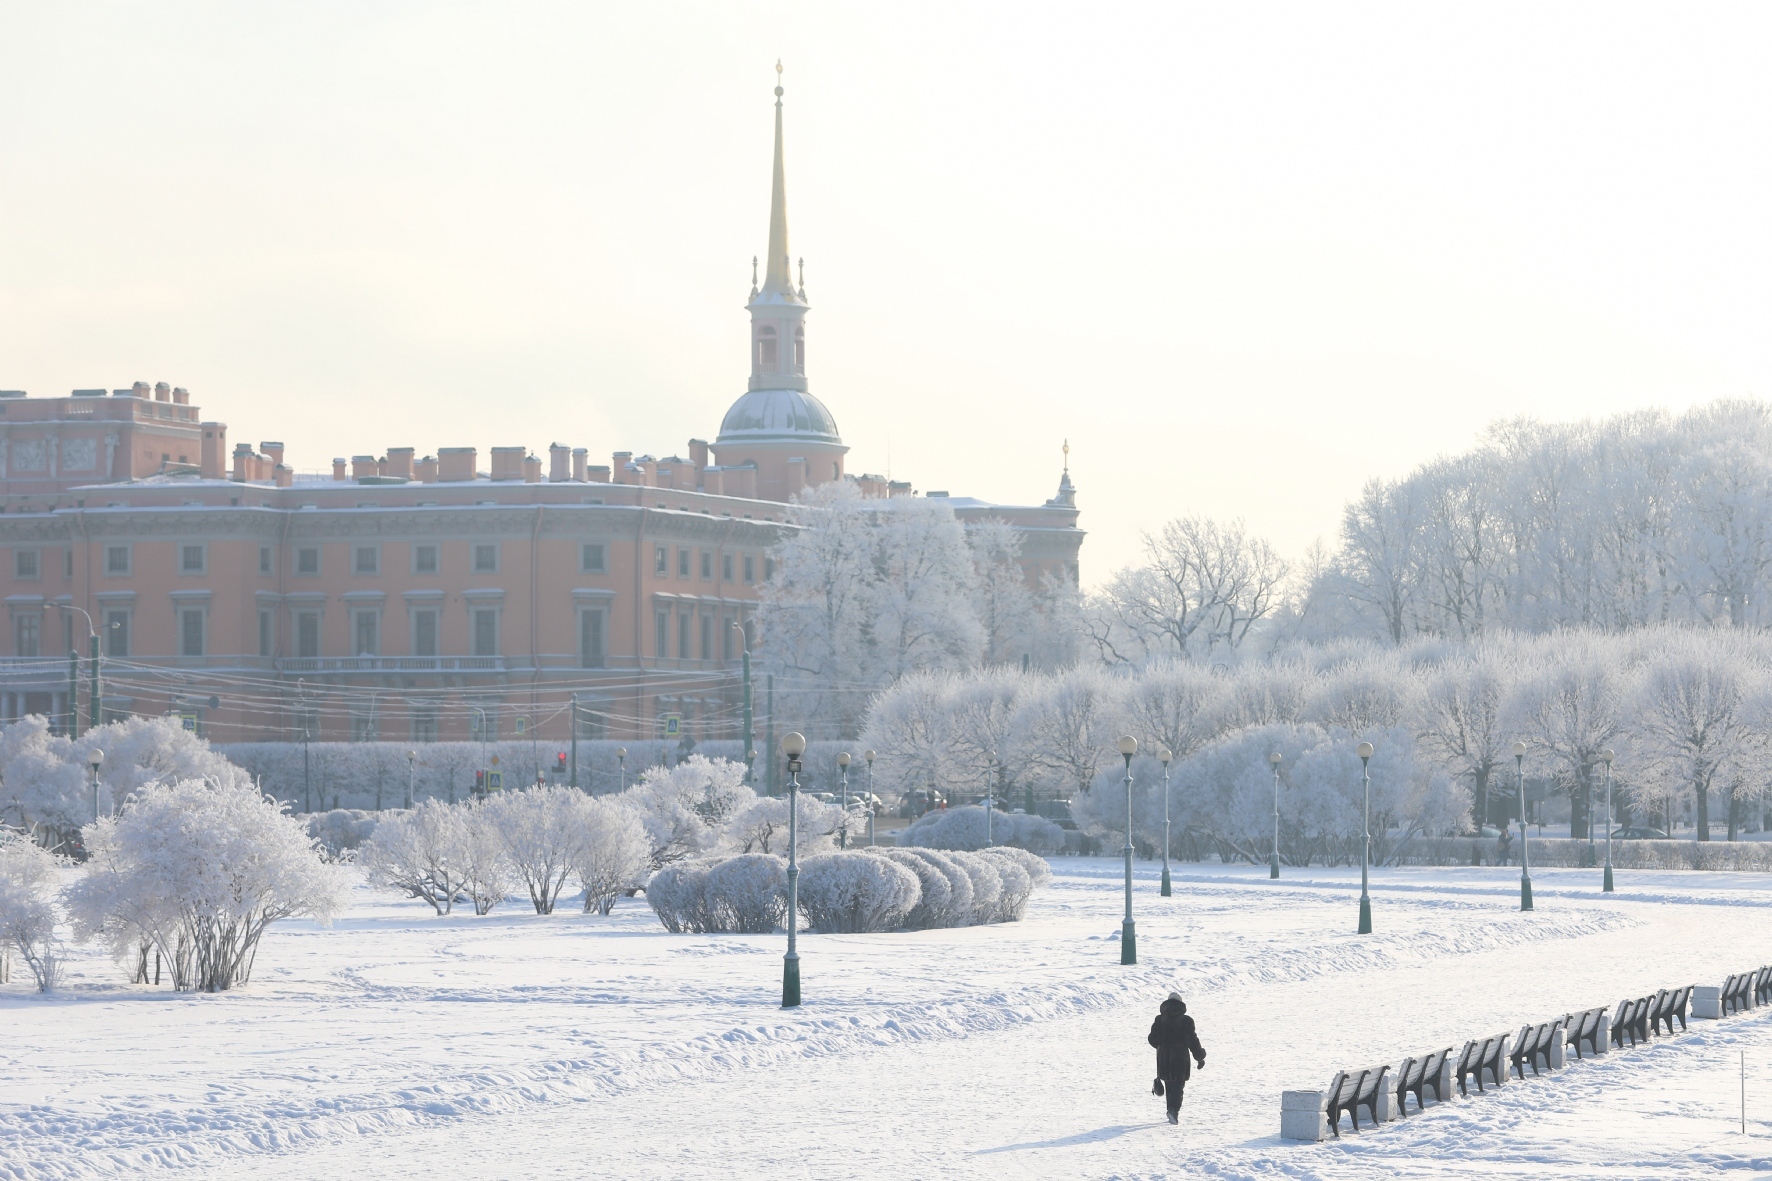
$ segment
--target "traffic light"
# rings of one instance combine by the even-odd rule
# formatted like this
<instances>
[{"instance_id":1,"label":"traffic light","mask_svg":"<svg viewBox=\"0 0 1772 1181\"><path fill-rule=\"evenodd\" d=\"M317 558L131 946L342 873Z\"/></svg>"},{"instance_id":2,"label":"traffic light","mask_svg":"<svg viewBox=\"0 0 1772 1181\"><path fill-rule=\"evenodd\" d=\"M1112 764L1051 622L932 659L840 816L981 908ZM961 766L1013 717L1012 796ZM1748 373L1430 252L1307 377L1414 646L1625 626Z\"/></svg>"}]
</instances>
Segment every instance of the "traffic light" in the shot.
<instances>
[{"instance_id":1,"label":"traffic light","mask_svg":"<svg viewBox=\"0 0 1772 1181\"><path fill-rule=\"evenodd\" d=\"M563 777L567 771L567 754L564 752L557 752L555 772Z\"/></svg>"},{"instance_id":2,"label":"traffic light","mask_svg":"<svg viewBox=\"0 0 1772 1181\"><path fill-rule=\"evenodd\" d=\"M477 797L484 796L485 792L485 781L486 773L482 770L475 771L475 778L474 793Z\"/></svg>"}]
</instances>

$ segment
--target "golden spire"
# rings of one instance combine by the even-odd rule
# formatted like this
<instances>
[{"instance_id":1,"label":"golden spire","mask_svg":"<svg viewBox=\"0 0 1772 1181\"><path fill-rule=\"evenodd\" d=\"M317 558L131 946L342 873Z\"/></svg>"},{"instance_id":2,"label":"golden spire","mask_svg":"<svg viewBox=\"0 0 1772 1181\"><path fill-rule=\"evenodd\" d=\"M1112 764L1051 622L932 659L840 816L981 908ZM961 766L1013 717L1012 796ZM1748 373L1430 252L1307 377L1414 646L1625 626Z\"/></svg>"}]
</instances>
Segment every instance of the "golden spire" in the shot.
<instances>
[{"instance_id":1,"label":"golden spire","mask_svg":"<svg viewBox=\"0 0 1772 1181\"><path fill-rule=\"evenodd\" d=\"M785 190L785 173L783 143L781 63L777 61L778 84L774 90L776 96L774 152L768 250L762 293L793 296L794 292L790 263Z\"/></svg>"},{"instance_id":2,"label":"golden spire","mask_svg":"<svg viewBox=\"0 0 1772 1181\"><path fill-rule=\"evenodd\" d=\"M1062 450L1064 455L1063 468L1064 474L1068 475L1068 457L1070 449L1068 443L1068 438L1064 440Z\"/></svg>"}]
</instances>

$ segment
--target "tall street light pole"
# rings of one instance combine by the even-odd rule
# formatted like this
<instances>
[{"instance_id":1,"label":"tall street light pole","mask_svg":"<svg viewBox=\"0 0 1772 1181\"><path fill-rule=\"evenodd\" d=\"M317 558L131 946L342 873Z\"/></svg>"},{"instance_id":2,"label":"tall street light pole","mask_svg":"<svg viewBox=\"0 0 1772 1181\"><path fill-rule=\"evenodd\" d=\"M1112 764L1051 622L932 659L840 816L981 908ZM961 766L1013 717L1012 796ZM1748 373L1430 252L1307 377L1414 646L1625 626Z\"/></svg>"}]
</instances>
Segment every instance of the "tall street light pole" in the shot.
<instances>
[{"instance_id":1,"label":"tall street light pole","mask_svg":"<svg viewBox=\"0 0 1772 1181\"><path fill-rule=\"evenodd\" d=\"M986 824L986 846L993 844L992 819L992 788L990 767L995 758L995 752L991 751L987 756L987 765L985 782L984 805L984 813Z\"/></svg>"},{"instance_id":2,"label":"tall street light pole","mask_svg":"<svg viewBox=\"0 0 1772 1181\"><path fill-rule=\"evenodd\" d=\"M1278 879L1280 875L1280 857L1278 848L1280 836L1280 811L1279 806L1280 784L1280 772L1283 756L1278 752L1273 752L1269 759L1273 772L1273 838L1270 862L1270 879Z\"/></svg>"},{"instance_id":3,"label":"tall street light pole","mask_svg":"<svg viewBox=\"0 0 1772 1181\"><path fill-rule=\"evenodd\" d=\"M743 748L746 766L745 781L747 786L752 784L752 764L754 759L753 708L753 697L751 663L751 655L748 645L748 636L740 622L736 619L728 622L741 633L741 646L743 685L742 708L743 732Z\"/></svg>"},{"instance_id":4,"label":"tall street light pole","mask_svg":"<svg viewBox=\"0 0 1772 1181\"><path fill-rule=\"evenodd\" d=\"M1599 760L1603 764L1605 774L1606 840L1602 892L1614 892L1613 864L1611 854L1613 819L1611 765L1616 754L1610 747L1599 752Z\"/></svg>"},{"instance_id":5,"label":"tall street light pole","mask_svg":"<svg viewBox=\"0 0 1772 1181\"><path fill-rule=\"evenodd\" d=\"M409 764L409 775L404 804L405 810L411 810L415 805L415 773L416 751L410 749L407 753Z\"/></svg>"},{"instance_id":6,"label":"tall street light pole","mask_svg":"<svg viewBox=\"0 0 1772 1181\"><path fill-rule=\"evenodd\" d=\"M1133 965L1137 964L1135 930L1132 909L1133 886L1132 801L1133 780L1130 768L1138 747L1137 739L1128 735L1118 739L1118 749L1124 759L1127 809L1126 842L1123 849L1124 863L1124 895L1125 907L1121 937L1122 965Z\"/></svg>"},{"instance_id":7,"label":"tall street light pole","mask_svg":"<svg viewBox=\"0 0 1772 1181\"><path fill-rule=\"evenodd\" d=\"M843 818L839 832L839 849L847 849L847 829L849 821L847 780L851 757L847 752L840 752L837 759L840 768L842 813Z\"/></svg>"},{"instance_id":8,"label":"tall street light pole","mask_svg":"<svg viewBox=\"0 0 1772 1181\"><path fill-rule=\"evenodd\" d=\"M1171 880L1169 862L1171 831L1169 788L1170 765L1172 760L1172 752L1166 747L1159 750L1159 758L1163 766L1164 837L1163 862L1160 891L1160 897L1172 897Z\"/></svg>"},{"instance_id":9,"label":"tall street light pole","mask_svg":"<svg viewBox=\"0 0 1772 1181\"><path fill-rule=\"evenodd\" d=\"M1529 833L1526 816L1527 807L1523 776L1523 760L1527 751L1526 743L1517 741L1511 749L1516 760L1521 832L1521 846L1522 866L1520 908L1523 912L1533 910L1532 886L1529 871Z\"/></svg>"},{"instance_id":10,"label":"tall street light pole","mask_svg":"<svg viewBox=\"0 0 1772 1181\"><path fill-rule=\"evenodd\" d=\"M89 753L88 758L94 807L94 818L95 822L100 819L100 771L106 756L102 750L95 748Z\"/></svg>"},{"instance_id":11,"label":"tall street light pole","mask_svg":"<svg viewBox=\"0 0 1772 1181\"><path fill-rule=\"evenodd\" d=\"M797 862L797 807L798 775L802 768L801 758L806 748L806 739L797 732L790 732L783 739L781 749L786 758L789 777L789 861L787 871L788 895L786 916L788 941L783 970L782 1008L798 1007L801 1002L799 968L796 937L797 929L797 881L799 874Z\"/></svg>"},{"instance_id":12,"label":"tall street light pole","mask_svg":"<svg viewBox=\"0 0 1772 1181\"><path fill-rule=\"evenodd\" d=\"M1370 831L1370 786L1369 763L1375 749L1370 742L1361 742L1356 750L1362 762L1363 796L1362 891L1360 900L1358 934L1368 934L1372 932L1371 907L1369 893Z\"/></svg>"},{"instance_id":13,"label":"tall street light pole","mask_svg":"<svg viewBox=\"0 0 1772 1181\"><path fill-rule=\"evenodd\" d=\"M873 767L876 753L873 749L866 750L863 756L867 766L868 816L868 846L873 846L875 842L874 832L875 816L874 805L875 797L873 791Z\"/></svg>"},{"instance_id":14,"label":"tall street light pole","mask_svg":"<svg viewBox=\"0 0 1772 1181\"><path fill-rule=\"evenodd\" d=\"M618 792L625 792L625 759L627 752L625 748L618 748L616 753L618 758Z\"/></svg>"},{"instance_id":15,"label":"tall street light pole","mask_svg":"<svg viewBox=\"0 0 1772 1181\"><path fill-rule=\"evenodd\" d=\"M570 702L570 784L575 790L579 788L578 757L579 717L579 707L578 696L576 692L571 695Z\"/></svg>"}]
</instances>

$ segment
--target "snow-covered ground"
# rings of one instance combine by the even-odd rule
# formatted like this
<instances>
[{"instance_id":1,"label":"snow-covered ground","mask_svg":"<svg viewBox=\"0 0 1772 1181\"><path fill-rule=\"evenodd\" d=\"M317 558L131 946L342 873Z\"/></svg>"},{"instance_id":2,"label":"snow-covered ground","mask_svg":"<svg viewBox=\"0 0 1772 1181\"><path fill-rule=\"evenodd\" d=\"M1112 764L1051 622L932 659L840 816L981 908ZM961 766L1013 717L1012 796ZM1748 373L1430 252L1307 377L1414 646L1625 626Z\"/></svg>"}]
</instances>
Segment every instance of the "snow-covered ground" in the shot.
<instances>
[{"instance_id":1,"label":"snow-covered ground","mask_svg":"<svg viewBox=\"0 0 1772 1181\"><path fill-rule=\"evenodd\" d=\"M1022 924L948 931L802 938L804 1008L778 1009L782 937L666 935L641 901L623 902L611 917L524 914L515 901L492 916L433 918L425 907L362 888L347 916L328 930L289 921L267 935L250 988L216 997L121 984L122 971L94 952L79 952L63 992L45 1000L17 981L0 989L0 1178L178 1175L197 1177L692 1177L696 1176L1046 1178L1479 1176L1672 1177L1730 1168L1772 1168L1772 1009L1694 1026L1689 1033L1444 1106L1339 1144L1297 1145L1277 1139L1279 1091L1324 1084L1336 1067L1371 1065L1674 984L1711 981L1772 959L1772 880L1720 873L1621 874L1617 896L1601 897L1595 871L1538 871L1536 912L1518 913L1516 869L1395 870L1374 875L1375 936L1354 936L1359 871L1295 870L1274 884L1261 868L1177 866L1175 897L1157 897L1154 865L1138 866L1139 967L1118 965L1119 866L1111 860L1060 859ZM1172 987L1187 996L1209 1054L1174 1129L1149 1091L1153 1055L1143 1040L1157 1001ZM1739 1052L1746 1051L1748 1138L1738 1132Z\"/></svg>"}]
</instances>

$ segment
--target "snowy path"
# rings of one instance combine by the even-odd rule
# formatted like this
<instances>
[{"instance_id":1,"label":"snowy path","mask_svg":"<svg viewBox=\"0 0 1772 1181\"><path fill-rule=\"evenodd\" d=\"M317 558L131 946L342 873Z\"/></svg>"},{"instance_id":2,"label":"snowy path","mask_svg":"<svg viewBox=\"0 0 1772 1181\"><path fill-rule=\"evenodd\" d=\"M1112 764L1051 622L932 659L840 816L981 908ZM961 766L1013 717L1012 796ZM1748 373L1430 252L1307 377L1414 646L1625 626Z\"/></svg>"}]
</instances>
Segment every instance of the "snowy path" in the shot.
<instances>
[{"instance_id":1,"label":"snowy path","mask_svg":"<svg viewBox=\"0 0 1772 1181\"><path fill-rule=\"evenodd\" d=\"M88 960L65 1001L0 992L11 1033L0 1053L0 1177L82 1177L153 1171L239 1176L303 1178L366 1165L386 1176L655 1177L697 1175L1044 1177L1483 1175L1541 1175L1553 1159L1567 1175L1654 1176L1748 1164L1734 1119L1736 1048L1749 1051L1749 1114L1772 1113L1772 1016L1740 1019L1433 1112L1339 1146L1290 1146L1275 1138L1279 1089L1322 1083L1337 1065L1366 1065L1674 983L1711 979L1772 958L1772 884L1728 874L1634 875L1613 900L1593 894L1588 873L1543 872L1535 914L1513 910L1517 878L1498 870L1393 871L1375 880L1376 937L1351 936L1358 872L1316 871L1277 883L1240 870L1186 874L1166 904L1140 869L1140 967L1121 969L1113 939L1119 905L1112 862L1066 862L1023 924L967 931L804 939L806 1008L788 1016L773 1007L781 938L664 936L639 906L609 920L515 915L436 921L407 905L367 897L340 928L275 931L253 988L231 997L189 998L113 985L115 968ZM1187 994L1212 1057L1189 1091L1182 1130L1169 1127L1148 1091L1151 1053L1141 1042L1156 999L1172 985ZM1640 1140L1620 1157L1622 1128Z\"/></svg>"}]
</instances>

